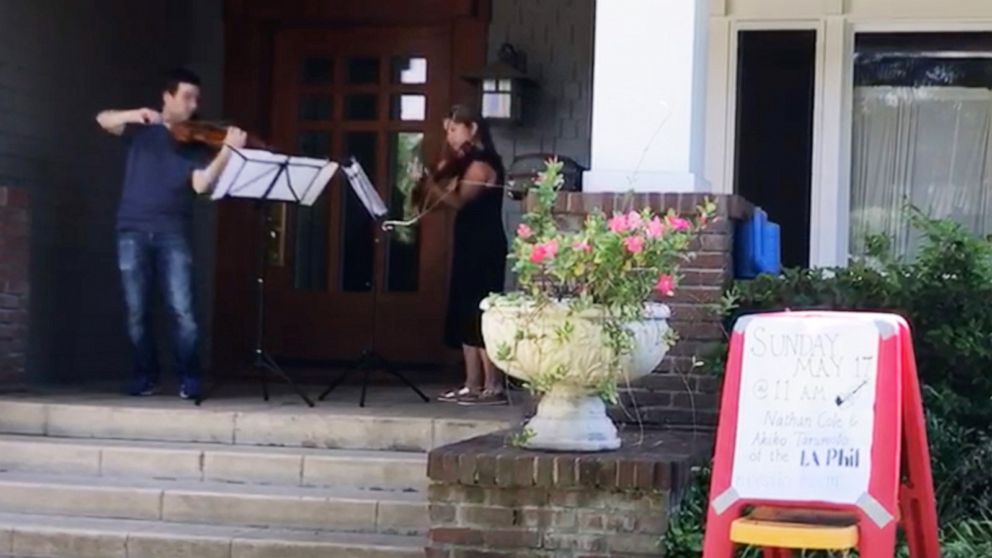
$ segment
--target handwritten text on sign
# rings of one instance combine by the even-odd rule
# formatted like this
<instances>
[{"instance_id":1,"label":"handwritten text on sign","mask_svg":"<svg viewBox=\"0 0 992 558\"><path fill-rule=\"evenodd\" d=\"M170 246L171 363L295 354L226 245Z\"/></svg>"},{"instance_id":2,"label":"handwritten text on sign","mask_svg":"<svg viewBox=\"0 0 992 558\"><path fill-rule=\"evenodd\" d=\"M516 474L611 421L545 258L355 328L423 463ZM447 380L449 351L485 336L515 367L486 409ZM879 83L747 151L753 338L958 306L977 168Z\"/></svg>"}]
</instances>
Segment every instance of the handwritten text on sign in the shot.
<instances>
[{"instance_id":1,"label":"handwritten text on sign","mask_svg":"<svg viewBox=\"0 0 992 558\"><path fill-rule=\"evenodd\" d=\"M870 321L829 317L813 318L753 317L745 329L737 430L732 484L741 497L783 500L816 500L837 503L854 503L867 489L869 483L879 336L875 325Z\"/></svg>"}]
</instances>

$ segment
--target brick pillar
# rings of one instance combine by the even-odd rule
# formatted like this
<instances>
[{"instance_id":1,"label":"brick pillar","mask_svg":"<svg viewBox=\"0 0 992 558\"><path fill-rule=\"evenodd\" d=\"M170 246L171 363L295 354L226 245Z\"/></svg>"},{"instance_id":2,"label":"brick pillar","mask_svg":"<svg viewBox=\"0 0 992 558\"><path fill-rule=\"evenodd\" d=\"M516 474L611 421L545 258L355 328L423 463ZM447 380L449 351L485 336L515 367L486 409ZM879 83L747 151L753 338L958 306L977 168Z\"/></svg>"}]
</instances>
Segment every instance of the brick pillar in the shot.
<instances>
[{"instance_id":1,"label":"brick pillar","mask_svg":"<svg viewBox=\"0 0 992 558\"><path fill-rule=\"evenodd\" d=\"M586 214L598 207L609 214L616 210L649 207L660 214L671 208L683 214L689 214L708 197L717 203L717 220L706 228L691 248L696 256L693 261L682 266L683 279L674 298L661 300L671 307L673 315L670 324L679 335L680 340L671 350L657 371L623 392L624 404L610 410L613 418L621 422L640 422L657 425L685 425L708 426L715 424L717 414L719 379L693 369L693 357L703 358L724 335L717 306L724 289L733 277L732 251L735 222L750 215L752 204L737 196L696 193L654 193L634 194L631 199L625 194L603 193L561 193L557 199L555 210L566 227L580 225Z\"/></svg>"},{"instance_id":2,"label":"brick pillar","mask_svg":"<svg viewBox=\"0 0 992 558\"><path fill-rule=\"evenodd\" d=\"M24 378L26 360L25 355L28 329L29 225L29 196L27 191L21 188L0 187L0 382L6 383Z\"/></svg>"}]
</instances>

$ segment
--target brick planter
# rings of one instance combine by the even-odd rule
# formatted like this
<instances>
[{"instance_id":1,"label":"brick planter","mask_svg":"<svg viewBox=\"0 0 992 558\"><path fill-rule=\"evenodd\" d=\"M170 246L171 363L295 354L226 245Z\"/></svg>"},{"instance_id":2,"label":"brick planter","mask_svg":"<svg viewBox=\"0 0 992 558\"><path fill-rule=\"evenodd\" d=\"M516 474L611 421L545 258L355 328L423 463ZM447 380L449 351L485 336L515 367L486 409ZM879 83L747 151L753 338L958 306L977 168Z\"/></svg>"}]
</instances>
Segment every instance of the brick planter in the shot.
<instances>
[{"instance_id":1,"label":"brick planter","mask_svg":"<svg viewBox=\"0 0 992 558\"><path fill-rule=\"evenodd\" d=\"M724 288L733 278L732 249L735 222L750 216L753 206L742 197L715 194L679 193L648 193L628 195L609 193L561 193L556 201L555 211L564 226L579 226L590 211L599 208L608 214L617 211L648 207L657 212L667 211L670 207L683 214L689 214L708 197L716 202L718 219L706 229L692 248L697 258L682 267L683 280L674 298L664 300L672 309L671 327L679 334L680 340L670 351L655 373L638 381L632 388L623 391L624 405L612 408L609 412L615 421L668 426L692 425L706 428L716 424L719 383L716 378L693 371L692 358L706 358L712 346L723 339L724 334L716 308ZM527 198L525 210L531 207L534 198ZM636 405L637 413L629 411Z\"/></svg>"},{"instance_id":2,"label":"brick planter","mask_svg":"<svg viewBox=\"0 0 992 558\"><path fill-rule=\"evenodd\" d=\"M709 436L701 434L647 431L642 439L638 433L626 434L620 451L598 454L543 453L519 449L508 445L505 434L489 435L436 449L429 456L431 530L426 556L437 558L555 557L658 556L660 540L667 529L669 514L678 504L694 464L708 457L711 448Z\"/></svg>"}]
</instances>

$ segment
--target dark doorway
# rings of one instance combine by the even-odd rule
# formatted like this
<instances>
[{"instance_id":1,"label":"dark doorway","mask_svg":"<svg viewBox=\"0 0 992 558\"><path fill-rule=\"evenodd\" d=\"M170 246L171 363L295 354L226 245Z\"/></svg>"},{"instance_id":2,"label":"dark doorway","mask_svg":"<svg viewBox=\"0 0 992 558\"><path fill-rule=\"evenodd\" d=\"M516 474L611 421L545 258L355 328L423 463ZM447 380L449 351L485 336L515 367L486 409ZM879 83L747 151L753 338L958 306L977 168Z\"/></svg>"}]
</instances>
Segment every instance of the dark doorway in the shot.
<instances>
[{"instance_id":1,"label":"dark doorway","mask_svg":"<svg viewBox=\"0 0 992 558\"><path fill-rule=\"evenodd\" d=\"M787 31L743 31L739 33L735 165L735 192L767 211L770 220L781 226L781 254L783 267L806 267L809 262L816 32L811 30Z\"/></svg>"}]
</instances>

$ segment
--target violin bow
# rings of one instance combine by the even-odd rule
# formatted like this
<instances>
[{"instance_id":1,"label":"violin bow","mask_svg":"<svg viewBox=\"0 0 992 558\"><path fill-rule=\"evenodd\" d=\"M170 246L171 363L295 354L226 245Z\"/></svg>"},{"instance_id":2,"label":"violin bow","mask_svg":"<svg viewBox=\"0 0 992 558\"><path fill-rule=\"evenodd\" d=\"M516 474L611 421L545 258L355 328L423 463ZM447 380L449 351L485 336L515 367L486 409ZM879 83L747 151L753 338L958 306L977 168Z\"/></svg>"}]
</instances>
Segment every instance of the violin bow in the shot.
<instances>
[{"instance_id":1,"label":"violin bow","mask_svg":"<svg viewBox=\"0 0 992 558\"><path fill-rule=\"evenodd\" d=\"M447 190L429 205L421 210L411 218L403 220L386 220L382 222L381 227L383 231L392 231L401 227L412 227L419 223L425 216L436 208L450 195L454 192L454 188ZM415 180L413 182L419 182L426 170L420 162L418 157L413 159L407 166L407 175ZM493 188L509 189L512 186L505 184L498 184L471 180L459 179L457 183L476 185Z\"/></svg>"},{"instance_id":2,"label":"violin bow","mask_svg":"<svg viewBox=\"0 0 992 558\"><path fill-rule=\"evenodd\" d=\"M445 198L454 192L454 189L448 189L445 193L434 200L434 202L409 219L403 220L384 220L381 225L383 231L391 231L401 227L410 227L417 224L428 214L441 204ZM497 188L505 190L512 188L512 185L506 184L500 184L462 179L457 183L475 185L491 188Z\"/></svg>"}]
</instances>

